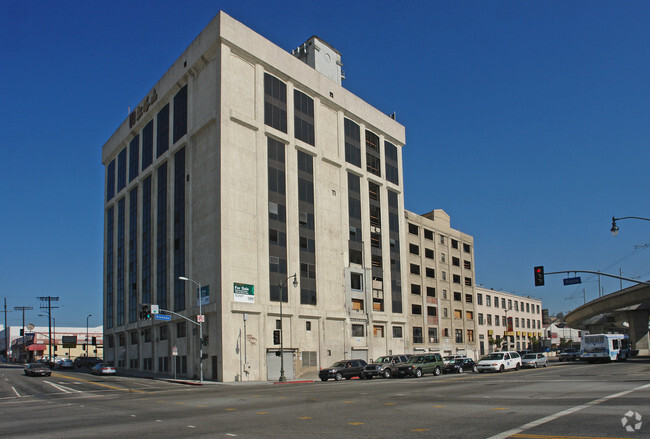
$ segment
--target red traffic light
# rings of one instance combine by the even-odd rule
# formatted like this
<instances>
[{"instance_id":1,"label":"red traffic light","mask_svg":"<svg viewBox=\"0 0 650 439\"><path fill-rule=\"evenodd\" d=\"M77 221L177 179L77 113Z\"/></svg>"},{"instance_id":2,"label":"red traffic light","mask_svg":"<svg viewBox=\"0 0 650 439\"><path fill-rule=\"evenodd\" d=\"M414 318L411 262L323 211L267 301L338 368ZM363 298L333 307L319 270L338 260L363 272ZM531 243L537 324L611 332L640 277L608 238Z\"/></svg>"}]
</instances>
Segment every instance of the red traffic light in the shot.
<instances>
[{"instance_id":1,"label":"red traffic light","mask_svg":"<svg viewBox=\"0 0 650 439\"><path fill-rule=\"evenodd\" d=\"M535 286L543 286L544 284L544 267L542 266L538 266L534 267L534 282Z\"/></svg>"}]
</instances>

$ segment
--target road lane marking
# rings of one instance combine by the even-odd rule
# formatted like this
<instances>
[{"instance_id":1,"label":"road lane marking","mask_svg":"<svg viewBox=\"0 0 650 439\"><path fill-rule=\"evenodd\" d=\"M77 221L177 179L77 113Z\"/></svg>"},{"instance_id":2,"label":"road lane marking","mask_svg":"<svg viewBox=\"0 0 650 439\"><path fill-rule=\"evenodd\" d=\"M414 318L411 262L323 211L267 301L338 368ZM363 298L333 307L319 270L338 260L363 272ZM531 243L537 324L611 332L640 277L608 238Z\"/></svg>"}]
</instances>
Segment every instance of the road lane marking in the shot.
<instances>
[{"instance_id":1,"label":"road lane marking","mask_svg":"<svg viewBox=\"0 0 650 439\"><path fill-rule=\"evenodd\" d=\"M42 380L44 382L59 390L64 393L74 393L72 392L78 393L82 393L81 391L57 384L51 382L46 380Z\"/></svg>"},{"instance_id":2,"label":"road lane marking","mask_svg":"<svg viewBox=\"0 0 650 439\"><path fill-rule=\"evenodd\" d=\"M624 438L602 437L596 437L574 436L569 436L547 435L523 434L517 434L511 437L516 438L539 439L630 439L628 438Z\"/></svg>"},{"instance_id":3,"label":"road lane marking","mask_svg":"<svg viewBox=\"0 0 650 439\"><path fill-rule=\"evenodd\" d=\"M415 432L421 432L428 431L431 429L422 428L420 429L413 429L410 431Z\"/></svg>"},{"instance_id":4,"label":"road lane marking","mask_svg":"<svg viewBox=\"0 0 650 439\"><path fill-rule=\"evenodd\" d=\"M150 393L148 392L142 391L113 386L101 383L91 381L68 376L57 373L56 375L62 377L83 382L88 383L95 385L109 388L114 390L118 390L137 393Z\"/></svg>"},{"instance_id":5,"label":"road lane marking","mask_svg":"<svg viewBox=\"0 0 650 439\"><path fill-rule=\"evenodd\" d=\"M352 422L347 424L357 426L359 425L363 425L365 423L361 422Z\"/></svg>"},{"instance_id":6,"label":"road lane marking","mask_svg":"<svg viewBox=\"0 0 650 439\"><path fill-rule=\"evenodd\" d=\"M299 419L304 420L312 419L312 417L299 417Z\"/></svg>"},{"instance_id":7,"label":"road lane marking","mask_svg":"<svg viewBox=\"0 0 650 439\"><path fill-rule=\"evenodd\" d=\"M650 388L650 384L647 384L620 392L597 399L578 406L576 406L531 422L510 430L498 434L490 437L487 439L504 439L521 433L524 431L555 420L561 417L572 414L579 411L596 405L634 392L640 390Z\"/></svg>"},{"instance_id":8,"label":"road lane marking","mask_svg":"<svg viewBox=\"0 0 650 439\"><path fill-rule=\"evenodd\" d=\"M269 412L258 412L255 414L264 415L269 414Z\"/></svg>"},{"instance_id":9,"label":"road lane marking","mask_svg":"<svg viewBox=\"0 0 650 439\"><path fill-rule=\"evenodd\" d=\"M16 391L15 387L12 386L12 390L13 390L17 397L21 397L21 396L17 390Z\"/></svg>"}]
</instances>

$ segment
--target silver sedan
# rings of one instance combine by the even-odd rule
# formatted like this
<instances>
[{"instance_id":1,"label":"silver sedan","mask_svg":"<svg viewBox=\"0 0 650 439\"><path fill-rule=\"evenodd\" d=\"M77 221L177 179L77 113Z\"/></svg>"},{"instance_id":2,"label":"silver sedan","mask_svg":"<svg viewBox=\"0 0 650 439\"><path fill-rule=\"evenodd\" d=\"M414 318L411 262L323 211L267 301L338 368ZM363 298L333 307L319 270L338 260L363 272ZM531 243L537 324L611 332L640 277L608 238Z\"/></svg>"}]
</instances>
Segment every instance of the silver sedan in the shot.
<instances>
[{"instance_id":1,"label":"silver sedan","mask_svg":"<svg viewBox=\"0 0 650 439\"><path fill-rule=\"evenodd\" d=\"M525 354L522 358L522 367L529 367L533 368L542 367L547 367L548 363L545 355L540 353L531 353Z\"/></svg>"}]
</instances>

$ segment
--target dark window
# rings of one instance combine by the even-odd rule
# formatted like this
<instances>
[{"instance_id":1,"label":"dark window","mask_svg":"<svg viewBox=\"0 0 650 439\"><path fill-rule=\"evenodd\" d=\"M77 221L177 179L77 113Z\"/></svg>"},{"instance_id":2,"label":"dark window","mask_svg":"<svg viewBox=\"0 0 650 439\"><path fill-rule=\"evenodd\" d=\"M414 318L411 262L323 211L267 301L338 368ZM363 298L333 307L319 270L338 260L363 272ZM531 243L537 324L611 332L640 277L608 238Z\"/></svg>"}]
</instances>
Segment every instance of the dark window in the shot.
<instances>
[{"instance_id":1,"label":"dark window","mask_svg":"<svg viewBox=\"0 0 650 439\"><path fill-rule=\"evenodd\" d=\"M410 264L410 273L412 274L419 275L420 273L420 266L416 264Z\"/></svg>"},{"instance_id":2,"label":"dark window","mask_svg":"<svg viewBox=\"0 0 650 439\"><path fill-rule=\"evenodd\" d=\"M460 275L458 275L454 274L453 277L453 283L460 284Z\"/></svg>"},{"instance_id":3,"label":"dark window","mask_svg":"<svg viewBox=\"0 0 650 439\"><path fill-rule=\"evenodd\" d=\"M473 298L472 294L465 294L465 299L466 303L471 303L473 302Z\"/></svg>"},{"instance_id":4,"label":"dark window","mask_svg":"<svg viewBox=\"0 0 650 439\"><path fill-rule=\"evenodd\" d=\"M413 327L413 343L416 343L420 344L424 342L423 339L422 327Z\"/></svg>"},{"instance_id":5,"label":"dark window","mask_svg":"<svg viewBox=\"0 0 650 439\"><path fill-rule=\"evenodd\" d=\"M346 118L344 121L345 145L345 161L361 168L360 135L360 129L359 125Z\"/></svg>"},{"instance_id":6,"label":"dark window","mask_svg":"<svg viewBox=\"0 0 650 439\"><path fill-rule=\"evenodd\" d=\"M138 174L139 170L139 136L137 135L130 141L129 152L129 182L136 178Z\"/></svg>"},{"instance_id":7,"label":"dark window","mask_svg":"<svg viewBox=\"0 0 650 439\"><path fill-rule=\"evenodd\" d=\"M355 337L364 337L364 325L352 324L352 336Z\"/></svg>"},{"instance_id":8,"label":"dark window","mask_svg":"<svg viewBox=\"0 0 650 439\"><path fill-rule=\"evenodd\" d=\"M169 339L168 338L168 326L164 325L159 327L159 337L161 341Z\"/></svg>"},{"instance_id":9,"label":"dark window","mask_svg":"<svg viewBox=\"0 0 650 439\"><path fill-rule=\"evenodd\" d=\"M434 306L427 306L427 315L432 316L437 316L437 308Z\"/></svg>"},{"instance_id":10,"label":"dark window","mask_svg":"<svg viewBox=\"0 0 650 439\"><path fill-rule=\"evenodd\" d=\"M157 150L156 155L158 158L168 150L169 146L169 103L161 109L157 115L156 126L156 148Z\"/></svg>"},{"instance_id":11,"label":"dark window","mask_svg":"<svg viewBox=\"0 0 650 439\"><path fill-rule=\"evenodd\" d=\"M417 225L410 223L408 223L408 229L409 233L415 235L419 235L419 228Z\"/></svg>"},{"instance_id":12,"label":"dark window","mask_svg":"<svg viewBox=\"0 0 650 439\"><path fill-rule=\"evenodd\" d=\"M435 269L426 267L425 273L426 277L433 278L435 278Z\"/></svg>"},{"instance_id":13,"label":"dark window","mask_svg":"<svg viewBox=\"0 0 650 439\"><path fill-rule=\"evenodd\" d=\"M452 257L452 265L455 266L460 266L460 259L456 257Z\"/></svg>"},{"instance_id":14,"label":"dark window","mask_svg":"<svg viewBox=\"0 0 650 439\"><path fill-rule=\"evenodd\" d=\"M391 182L395 184L399 184L399 175L398 168L399 170L397 147L390 142L384 141L385 147L386 169L386 179Z\"/></svg>"},{"instance_id":15,"label":"dark window","mask_svg":"<svg viewBox=\"0 0 650 439\"><path fill-rule=\"evenodd\" d=\"M281 131L287 134L287 107L286 84L277 78L265 73L264 78L264 122L265 124Z\"/></svg>"},{"instance_id":16,"label":"dark window","mask_svg":"<svg viewBox=\"0 0 650 439\"><path fill-rule=\"evenodd\" d=\"M458 343L463 343L463 333L462 329L456 329L455 332L455 342Z\"/></svg>"},{"instance_id":17,"label":"dark window","mask_svg":"<svg viewBox=\"0 0 650 439\"><path fill-rule=\"evenodd\" d=\"M421 286L417 284L411 284L411 294L415 294L420 295L421 293Z\"/></svg>"},{"instance_id":18,"label":"dark window","mask_svg":"<svg viewBox=\"0 0 650 439\"><path fill-rule=\"evenodd\" d=\"M422 305L412 304L412 314L417 315L421 315L422 313Z\"/></svg>"},{"instance_id":19,"label":"dark window","mask_svg":"<svg viewBox=\"0 0 650 439\"><path fill-rule=\"evenodd\" d=\"M471 251L471 246L468 244L463 244L463 251L466 253L470 253Z\"/></svg>"},{"instance_id":20,"label":"dark window","mask_svg":"<svg viewBox=\"0 0 650 439\"><path fill-rule=\"evenodd\" d=\"M113 159L106 168L106 201L110 201L115 195L115 159Z\"/></svg>"},{"instance_id":21,"label":"dark window","mask_svg":"<svg viewBox=\"0 0 650 439\"><path fill-rule=\"evenodd\" d=\"M428 298L429 297L436 297L436 291L435 287L427 287L426 289Z\"/></svg>"},{"instance_id":22,"label":"dark window","mask_svg":"<svg viewBox=\"0 0 650 439\"><path fill-rule=\"evenodd\" d=\"M127 148L125 148L118 154L117 177L118 177L117 182L117 192L118 192L125 188L126 184L127 155Z\"/></svg>"},{"instance_id":23,"label":"dark window","mask_svg":"<svg viewBox=\"0 0 650 439\"><path fill-rule=\"evenodd\" d=\"M173 143L175 143L183 137L187 132L187 125L188 93L187 84L174 96L173 103L174 104L173 111Z\"/></svg>"},{"instance_id":24,"label":"dark window","mask_svg":"<svg viewBox=\"0 0 650 439\"><path fill-rule=\"evenodd\" d=\"M424 238L429 240L433 240L434 239L434 235L433 231L427 229L423 229L424 231Z\"/></svg>"},{"instance_id":25,"label":"dark window","mask_svg":"<svg viewBox=\"0 0 650 439\"><path fill-rule=\"evenodd\" d=\"M393 313L402 313L401 274L400 249L399 237L400 233L399 228L399 215L403 215L403 210L400 212L397 192L387 189L388 203L389 231L390 253L391 287L391 301Z\"/></svg>"},{"instance_id":26,"label":"dark window","mask_svg":"<svg viewBox=\"0 0 650 439\"><path fill-rule=\"evenodd\" d=\"M361 273L351 273L351 289L359 291L363 290L362 284L363 276Z\"/></svg>"},{"instance_id":27,"label":"dark window","mask_svg":"<svg viewBox=\"0 0 650 439\"><path fill-rule=\"evenodd\" d=\"M379 137L370 131L366 131L366 159L367 171L377 176L381 176L381 164L379 146Z\"/></svg>"},{"instance_id":28,"label":"dark window","mask_svg":"<svg viewBox=\"0 0 650 439\"><path fill-rule=\"evenodd\" d=\"M471 270L471 262L466 260L464 260L464 268L470 270Z\"/></svg>"},{"instance_id":29,"label":"dark window","mask_svg":"<svg viewBox=\"0 0 650 439\"><path fill-rule=\"evenodd\" d=\"M459 248L459 242L457 240L453 239L451 239L451 244L452 248L457 249Z\"/></svg>"},{"instance_id":30,"label":"dark window","mask_svg":"<svg viewBox=\"0 0 650 439\"><path fill-rule=\"evenodd\" d=\"M434 259L434 250L432 249L426 249L425 247L425 257L430 259Z\"/></svg>"},{"instance_id":31,"label":"dark window","mask_svg":"<svg viewBox=\"0 0 650 439\"><path fill-rule=\"evenodd\" d=\"M454 292L454 300L457 301L461 301L462 299L462 294L459 292Z\"/></svg>"},{"instance_id":32,"label":"dark window","mask_svg":"<svg viewBox=\"0 0 650 439\"><path fill-rule=\"evenodd\" d=\"M313 99L298 90L294 90L294 134L296 138L305 142L314 146L314 103Z\"/></svg>"},{"instance_id":33,"label":"dark window","mask_svg":"<svg viewBox=\"0 0 650 439\"><path fill-rule=\"evenodd\" d=\"M186 337L186 330L187 332L186 326L186 322L178 322L176 325L176 332L177 332L176 336L177 338L181 338Z\"/></svg>"},{"instance_id":34,"label":"dark window","mask_svg":"<svg viewBox=\"0 0 650 439\"><path fill-rule=\"evenodd\" d=\"M393 338L402 338L403 336L403 328L400 326L393 326Z\"/></svg>"},{"instance_id":35,"label":"dark window","mask_svg":"<svg viewBox=\"0 0 650 439\"><path fill-rule=\"evenodd\" d=\"M301 304L310 305L317 305L316 284L315 235L314 202L313 157L299 150L297 153L298 174L299 210L299 237L300 249L299 256L301 266L300 277Z\"/></svg>"},{"instance_id":36,"label":"dark window","mask_svg":"<svg viewBox=\"0 0 650 439\"><path fill-rule=\"evenodd\" d=\"M410 245L409 243L409 251L410 253L415 255L419 255L419 246L411 243Z\"/></svg>"},{"instance_id":37,"label":"dark window","mask_svg":"<svg viewBox=\"0 0 650 439\"><path fill-rule=\"evenodd\" d=\"M465 277L464 282L466 287L467 286L472 286L472 279L468 277Z\"/></svg>"},{"instance_id":38,"label":"dark window","mask_svg":"<svg viewBox=\"0 0 650 439\"><path fill-rule=\"evenodd\" d=\"M141 169L144 171L147 167L151 165L153 161L153 126L154 124L152 119L145 127L142 132L142 152Z\"/></svg>"}]
</instances>

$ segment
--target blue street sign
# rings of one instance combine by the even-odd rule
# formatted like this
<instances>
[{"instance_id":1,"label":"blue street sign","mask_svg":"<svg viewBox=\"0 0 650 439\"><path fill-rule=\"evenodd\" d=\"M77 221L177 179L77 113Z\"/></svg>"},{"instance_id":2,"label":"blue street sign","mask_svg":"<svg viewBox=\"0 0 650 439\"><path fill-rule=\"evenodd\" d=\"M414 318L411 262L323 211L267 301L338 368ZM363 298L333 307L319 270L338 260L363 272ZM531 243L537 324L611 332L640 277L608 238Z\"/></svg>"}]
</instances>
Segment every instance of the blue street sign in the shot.
<instances>
[{"instance_id":1,"label":"blue street sign","mask_svg":"<svg viewBox=\"0 0 650 439\"><path fill-rule=\"evenodd\" d=\"M155 314L154 317L155 320L171 321L171 315L159 314Z\"/></svg>"},{"instance_id":2,"label":"blue street sign","mask_svg":"<svg viewBox=\"0 0 650 439\"><path fill-rule=\"evenodd\" d=\"M572 278L567 278L563 279L563 282L565 286L568 285L580 284L581 282L581 277L574 277Z\"/></svg>"}]
</instances>

